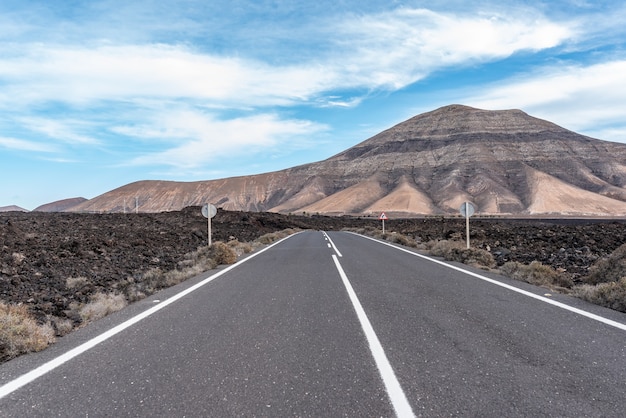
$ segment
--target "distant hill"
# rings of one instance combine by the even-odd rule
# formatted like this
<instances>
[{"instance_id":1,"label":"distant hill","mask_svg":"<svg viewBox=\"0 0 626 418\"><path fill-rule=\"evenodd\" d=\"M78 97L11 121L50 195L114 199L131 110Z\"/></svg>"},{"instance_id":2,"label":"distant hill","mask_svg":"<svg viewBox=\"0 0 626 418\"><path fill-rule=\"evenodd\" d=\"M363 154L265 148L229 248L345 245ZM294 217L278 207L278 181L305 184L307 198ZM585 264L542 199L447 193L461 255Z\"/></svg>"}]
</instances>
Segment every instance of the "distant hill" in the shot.
<instances>
[{"instance_id":1,"label":"distant hill","mask_svg":"<svg viewBox=\"0 0 626 418\"><path fill-rule=\"evenodd\" d=\"M6 206L0 207L0 212L9 212L14 211L25 212L29 212L28 210L15 205L10 205L12 206Z\"/></svg>"},{"instance_id":2,"label":"distant hill","mask_svg":"<svg viewBox=\"0 0 626 418\"><path fill-rule=\"evenodd\" d=\"M375 215L381 212L399 216L430 215L456 213L464 201L474 202L479 214L510 215L543 215L626 216L626 144L608 142L581 135L517 110L482 110L460 105L452 105L416 116L389 129L326 160L269 173L198 182L144 181L129 184L72 207L70 211L120 212L135 210L150 212L169 211L209 202L227 210L268 211L287 213L316 213L338 215Z\"/></svg>"},{"instance_id":3,"label":"distant hill","mask_svg":"<svg viewBox=\"0 0 626 418\"><path fill-rule=\"evenodd\" d=\"M37 207L32 211L41 212L61 212L66 211L88 200L80 196L75 198L70 198L57 201L45 204Z\"/></svg>"}]
</instances>

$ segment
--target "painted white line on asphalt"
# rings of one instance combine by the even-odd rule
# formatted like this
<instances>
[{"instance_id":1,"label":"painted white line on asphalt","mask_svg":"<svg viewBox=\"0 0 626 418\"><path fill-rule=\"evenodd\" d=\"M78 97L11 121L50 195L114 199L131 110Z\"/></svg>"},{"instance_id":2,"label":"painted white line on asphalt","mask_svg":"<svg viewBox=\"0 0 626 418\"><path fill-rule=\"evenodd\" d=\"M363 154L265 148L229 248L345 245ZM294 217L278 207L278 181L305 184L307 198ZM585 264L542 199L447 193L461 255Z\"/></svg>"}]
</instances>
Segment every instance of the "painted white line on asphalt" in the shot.
<instances>
[{"instance_id":1,"label":"painted white line on asphalt","mask_svg":"<svg viewBox=\"0 0 626 418\"><path fill-rule=\"evenodd\" d=\"M403 390L389 362L382 346L362 306L343 269L338 260L337 256L333 254L332 257L353 305L364 332L369 344L370 349L375 361L394 409L398 417L413 417L415 416Z\"/></svg>"},{"instance_id":2,"label":"painted white line on asphalt","mask_svg":"<svg viewBox=\"0 0 626 418\"><path fill-rule=\"evenodd\" d=\"M246 262L292 236L290 235L236 263L227 267L215 274L190 287L155 306L129 319L106 332L97 336L54 359L7 383L0 387L0 399L8 395L67 362L72 359L146 318L166 307L233 269Z\"/></svg>"},{"instance_id":3,"label":"painted white line on asphalt","mask_svg":"<svg viewBox=\"0 0 626 418\"><path fill-rule=\"evenodd\" d=\"M568 305L527 291L516 287L478 274L447 263L398 247L389 243L359 234L354 234L359 236L391 247L405 252L412 255L432 262L466 274L487 282L500 286L524 295L544 302L583 316L617 328L626 331L626 324L621 323Z\"/></svg>"},{"instance_id":4,"label":"painted white line on asphalt","mask_svg":"<svg viewBox=\"0 0 626 418\"><path fill-rule=\"evenodd\" d=\"M338 257L342 257L342 255L341 253L330 238L326 232L322 231L322 232L325 237L325 239L327 239L338 256Z\"/></svg>"}]
</instances>

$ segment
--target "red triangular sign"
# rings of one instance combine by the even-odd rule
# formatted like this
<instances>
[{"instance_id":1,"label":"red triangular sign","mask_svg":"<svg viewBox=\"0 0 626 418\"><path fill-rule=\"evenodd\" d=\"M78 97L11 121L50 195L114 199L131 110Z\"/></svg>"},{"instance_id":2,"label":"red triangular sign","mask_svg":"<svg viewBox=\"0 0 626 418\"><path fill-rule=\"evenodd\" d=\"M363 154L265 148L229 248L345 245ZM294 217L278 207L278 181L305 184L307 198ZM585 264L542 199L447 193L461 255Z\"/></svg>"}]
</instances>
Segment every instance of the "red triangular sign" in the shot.
<instances>
[{"instance_id":1,"label":"red triangular sign","mask_svg":"<svg viewBox=\"0 0 626 418\"><path fill-rule=\"evenodd\" d=\"M379 217L379 220L386 220L388 219L386 214L383 212L382 212Z\"/></svg>"}]
</instances>

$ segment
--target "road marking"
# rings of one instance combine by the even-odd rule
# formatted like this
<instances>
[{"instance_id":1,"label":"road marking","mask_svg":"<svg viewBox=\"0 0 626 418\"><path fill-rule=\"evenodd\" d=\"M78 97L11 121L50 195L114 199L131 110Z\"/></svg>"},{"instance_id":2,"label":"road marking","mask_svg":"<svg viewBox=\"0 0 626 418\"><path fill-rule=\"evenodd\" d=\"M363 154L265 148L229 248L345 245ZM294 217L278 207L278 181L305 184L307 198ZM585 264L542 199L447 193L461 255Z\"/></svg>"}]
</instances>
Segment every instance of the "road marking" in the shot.
<instances>
[{"instance_id":1,"label":"road marking","mask_svg":"<svg viewBox=\"0 0 626 418\"><path fill-rule=\"evenodd\" d=\"M290 235L278 241L240 261L221 270L215 274L190 287L153 307L129 319L124 322L65 353L51 360L23 375L7 383L0 387L0 399L35 380L108 339L155 313L196 290L233 269L259 255L292 236Z\"/></svg>"},{"instance_id":2,"label":"road marking","mask_svg":"<svg viewBox=\"0 0 626 418\"><path fill-rule=\"evenodd\" d=\"M328 240L332 247L336 253L338 257L342 257L342 255L341 253L330 238L326 232L322 231L323 235L324 235L326 240Z\"/></svg>"},{"instance_id":3,"label":"road marking","mask_svg":"<svg viewBox=\"0 0 626 418\"><path fill-rule=\"evenodd\" d=\"M524 295L544 302L569 311L617 328L626 331L626 324L621 323L592 313L551 299L547 297L541 296L516 287L481 275L441 261L422 255L377 239L354 233L356 235L391 247L405 252L412 255L432 262L469 275L479 279L505 288Z\"/></svg>"},{"instance_id":4,"label":"road marking","mask_svg":"<svg viewBox=\"0 0 626 418\"><path fill-rule=\"evenodd\" d=\"M359 300L335 254L332 257L355 310L361 325L369 344L370 349L375 361L394 409L398 417L413 417L415 416L403 390L390 364L382 346Z\"/></svg>"}]
</instances>

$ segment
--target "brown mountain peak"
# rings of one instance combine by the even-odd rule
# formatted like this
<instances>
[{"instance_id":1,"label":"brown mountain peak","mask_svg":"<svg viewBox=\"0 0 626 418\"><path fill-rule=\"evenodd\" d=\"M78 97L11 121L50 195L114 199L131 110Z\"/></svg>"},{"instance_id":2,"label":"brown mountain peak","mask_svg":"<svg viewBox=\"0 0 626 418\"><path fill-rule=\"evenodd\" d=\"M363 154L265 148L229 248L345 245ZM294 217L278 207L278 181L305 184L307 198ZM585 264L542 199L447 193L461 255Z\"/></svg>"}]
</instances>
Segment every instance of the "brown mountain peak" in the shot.
<instances>
[{"instance_id":1,"label":"brown mountain peak","mask_svg":"<svg viewBox=\"0 0 626 418\"><path fill-rule=\"evenodd\" d=\"M438 109L418 115L394 126L355 146L359 147L365 145L369 146L389 142L422 139L448 139L457 135L498 134L533 133L550 131L555 132L563 132L567 130L553 123L531 116L520 110L515 109L507 110L485 110L457 104L442 107Z\"/></svg>"}]
</instances>

